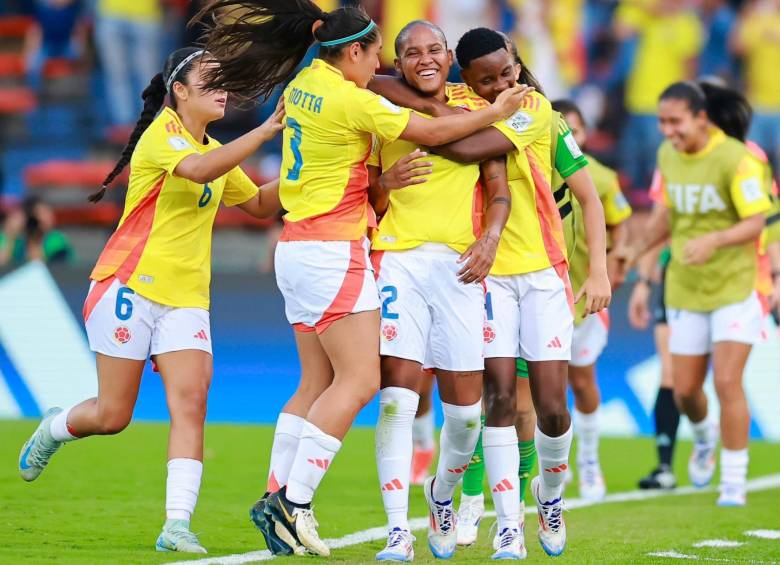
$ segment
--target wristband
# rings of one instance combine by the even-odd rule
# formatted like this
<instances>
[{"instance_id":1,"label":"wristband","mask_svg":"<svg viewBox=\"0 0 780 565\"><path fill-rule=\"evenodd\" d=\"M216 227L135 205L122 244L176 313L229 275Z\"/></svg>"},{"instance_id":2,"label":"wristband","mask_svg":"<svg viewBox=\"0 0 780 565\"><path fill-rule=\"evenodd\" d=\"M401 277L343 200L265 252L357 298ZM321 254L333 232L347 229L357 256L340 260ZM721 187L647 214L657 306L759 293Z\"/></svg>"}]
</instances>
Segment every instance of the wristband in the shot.
<instances>
[{"instance_id":1,"label":"wristband","mask_svg":"<svg viewBox=\"0 0 780 565\"><path fill-rule=\"evenodd\" d=\"M649 287L652 287L652 282L649 278L643 277L639 276L641 277L638 277L637 284L640 283L645 284Z\"/></svg>"}]
</instances>

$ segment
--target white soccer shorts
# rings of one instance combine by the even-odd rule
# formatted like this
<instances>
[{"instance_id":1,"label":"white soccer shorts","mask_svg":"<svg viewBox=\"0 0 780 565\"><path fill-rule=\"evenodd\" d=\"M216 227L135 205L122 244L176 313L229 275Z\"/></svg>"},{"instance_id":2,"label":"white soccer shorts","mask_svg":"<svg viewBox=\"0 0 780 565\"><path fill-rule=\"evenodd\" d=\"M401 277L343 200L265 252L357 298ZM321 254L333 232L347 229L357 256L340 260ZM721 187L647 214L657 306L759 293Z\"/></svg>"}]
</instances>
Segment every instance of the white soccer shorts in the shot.
<instances>
[{"instance_id":1,"label":"white soccer shorts","mask_svg":"<svg viewBox=\"0 0 780 565\"><path fill-rule=\"evenodd\" d=\"M486 317L484 335L485 358L505 357L510 358L521 357L528 361L570 360L573 326L573 297L566 264L526 274L505 276L491 276L487 277Z\"/></svg>"},{"instance_id":2,"label":"white soccer shorts","mask_svg":"<svg viewBox=\"0 0 780 565\"><path fill-rule=\"evenodd\" d=\"M670 331L670 353L680 355L704 355L711 352L713 344L724 341L752 344L760 343L764 322L764 315L757 292L752 292L748 298L738 303L728 305L709 312L701 312L679 309L667 308L667 315Z\"/></svg>"},{"instance_id":3,"label":"white soccer shorts","mask_svg":"<svg viewBox=\"0 0 780 565\"><path fill-rule=\"evenodd\" d=\"M176 351L194 349L212 353L209 311L201 308L185 308L166 306L143 297L124 285L115 277L98 282L92 281L83 312L90 349L95 352L118 358L144 360L151 356Z\"/></svg>"},{"instance_id":4,"label":"white soccer shorts","mask_svg":"<svg viewBox=\"0 0 780 565\"><path fill-rule=\"evenodd\" d=\"M484 367L482 336L484 313L484 286L480 283L464 284L459 282L457 274L462 267L457 261L460 255L445 245L428 243L410 250L398 251L376 251L372 253L372 261L377 274L377 281L382 301L380 354L416 361L425 366L450 371L481 371Z\"/></svg>"},{"instance_id":5,"label":"white soccer shorts","mask_svg":"<svg viewBox=\"0 0 780 565\"><path fill-rule=\"evenodd\" d=\"M322 333L334 322L350 314L379 309L379 298L372 268L368 258L369 242L364 238L360 241L284 241L277 244L275 256L275 265L277 284L284 298L287 319L296 331Z\"/></svg>"},{"instance_id":6,"label":"white soccer shorts","mask_svg":"<svg viewBox=\"0 0 780 565\"><path fill-rule=\"evenodd\" d=\"M576 367L586 367L592 365L597 361L607 344L609 327L609 315L608 310L604 309L585 318L581 324L575 325L573 335L571 360L569 364Z\"/></svg>"}]
</instances>

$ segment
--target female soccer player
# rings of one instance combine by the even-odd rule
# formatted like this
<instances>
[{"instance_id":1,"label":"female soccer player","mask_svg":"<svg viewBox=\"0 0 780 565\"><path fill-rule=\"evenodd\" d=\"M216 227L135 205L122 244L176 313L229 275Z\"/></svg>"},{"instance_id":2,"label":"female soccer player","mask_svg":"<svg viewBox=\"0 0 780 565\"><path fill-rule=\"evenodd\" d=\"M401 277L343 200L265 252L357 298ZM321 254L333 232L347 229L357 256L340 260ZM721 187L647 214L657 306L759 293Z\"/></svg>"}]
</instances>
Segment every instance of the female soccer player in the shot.
<instances>
[{"instance_id":1,"label":"female soccer player","mask_svg":"<svg viewBox=\"0 0 780 565\"><path fill-rule=\"evenodd\" d=\"M659 100L659 122L666 140L658 153L659 186L664 207L628 255L630 261L670 234L672 252L667 274L665 292L670 331L670 346L675 391L681 411L690 418L694 434L694 450L688 465L692 484L704 487L714 474L717 427L708 416L708 408L703 386L711 356L713 366L715 387L721 407L720 424L723 446L721 453L721 478L719 506L745 506L750 418L742 383L743 371L753 344L760 340L763 315L755 288L757 256L755 244L765 224L764 214L771 206L762 184L763 168L743 143L723 133L735 121L749 123L751 111L742 94L706 83L678 82L665 89Z\"/></svg>"},{"instance_id":2,"label":"female soccer player","mask_svg":"<svg viewBox=\"0 0 780 565\"><path fill-rule=\"evenodd\" d=\"M268 491L277 491L266 498L263 515L275 522L264 527L285 542L280 552L308 550L326 556L330 550L319 538L310 502L358 411L373 397L379 386L379 297L367 256L368 242L365 236L369 220L367 163L374 134L386 143L401 139L429 146L456 140L515 112L525 93L519 88L511 90L484 111L429 120L413 114L364 89L379 65L378 55L383 42L374 22L360 8L348 7L325 13L309 0L216 0L208 3L200 16L209 29L207 45L221 63L210 76L209 86L249 96L266 94L289 77L312 43L320 41L320 57L293 79L284 94L287 115L279 195L286 213L284 230L275 255L277 281L284 297L287 316L294 329L302 368L301 385L280 414L271 458Z\"/></svg>"},{"instance_id":3,"label":"female soccer player","mask_svg":"<svg viewBox=\"0 0 780 565\"><path fill-rule=\"evenodd\" d=\"M279 108L267 122L223 147L205 133L208 124L223 118L227 96L224 91L203 89L204 74L216 63L201 49L183 48L169 55L163 72L156 75L143 93L144 109L119 162L92 200L98 201L114 179L130 161L132 166L124 213L91 274L92 283L83 310L90 347L96 354L99 395L65 410L53 407L21 450L19 469L24 480L35 481L61 444L89 436L120 433L130 422L146 360L151 356L163 377L171 419L166 504L167 519L156 544L157 550L207 553L189 527L201 483L206 399L212 373L211 337L209 322L210 245L213 222L220 202L240 207L251 215L263 218L279 210L276 183L259 191L237 165L282 129L283 110ZM160 111L167 95L171 104Z\"/></svg>"},{"instance_id":4,"label":"female soccer player","mask_svg":"<svg viewBox=\"0 0 780 565\"><path fill-rule=\"evenodd\" d=\"M452 495L472 455L478 437L482 395L484 287L480 284L491 268L500 236L509 214L510 198L504 159L481 164L485 206L480 185L480 165L457 163L435 155L429 158L430 174L423 185L391 190L401 183L384 178L417 147L405 140L377 144L374 176L380 180L372 198L376 212L382 216L372 242L372 259L383 300L382 315L380 416L376 436L377 465L389 530L387 546L377 554L377 560L413 560L414 553L408 519L408 496L413 447L412 434L419 397L423 364L435 367L444 414L440 454L436 476L428 479L423 487L430 509L429 547L437 558L450 558L457 547ZM461 105L466 88L446 84L453 57L441 29L427 21L413 21L403 28L396 39L396 68L406 84L417 92L453 106ZM389 170L379 178L379 169Z\"/></svg>"}]
</instances>

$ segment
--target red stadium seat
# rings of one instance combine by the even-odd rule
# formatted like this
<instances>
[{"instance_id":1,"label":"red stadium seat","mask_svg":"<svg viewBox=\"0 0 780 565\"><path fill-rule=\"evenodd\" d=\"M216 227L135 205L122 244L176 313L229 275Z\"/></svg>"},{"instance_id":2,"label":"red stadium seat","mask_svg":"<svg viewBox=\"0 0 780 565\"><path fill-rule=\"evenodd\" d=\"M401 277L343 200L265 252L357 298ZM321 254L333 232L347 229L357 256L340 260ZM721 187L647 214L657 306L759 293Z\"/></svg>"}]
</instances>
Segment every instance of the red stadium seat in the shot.
<instances>
[{"instance_id":1,"label":"red stadium seat","mask_svg":"<svg viewBox=\"0 0 780 565\"><path fill-rule=\"evenodd\" d=\"M0 17L0 37L9 38L23 38L26 34L28 30L34 23L33 17L15 15L10 16Z\"/></svg>"},{"instance_id":2,"label":"red stadium seat","mask_svg":"<svg viewBox=\"0 0 780 565\"><path fill-rule=\"evenodd\" d=\"M95 191L115 165L114 161L85 161L51 160L26 167L24 174L25 185L29 188L51 188L72 187L83 188L89 191ZM119 177L116 182L126 184L128 176L128 168Z\"/></svg>"},{"instance_id":3,"label":"red stadium seat","mask_svg":"<svg viewBox=\"0 0 780 565\"><path fill-rule=\"evenodd\" d=\"M38 103L37 98L33 91L27 88L21 87L5 87L0 89L0 114L18 114L30 112L36 108Z\"/></svg>"},{"instance_id":4,"label":"red stadium seat","mask_svg":"<svg viewBox=\"0 0 780 565\"><path fill-rule=\"evenodd\" d=\"M112 227L117 223L121 215L121 210L119 206L113 203L105 203L101 202L96 204L87 203L83 205L73 206L54 206L55 217L57 225L71 226L75 225L82 226L101 226Z\"/></svg>"}]
</instances>

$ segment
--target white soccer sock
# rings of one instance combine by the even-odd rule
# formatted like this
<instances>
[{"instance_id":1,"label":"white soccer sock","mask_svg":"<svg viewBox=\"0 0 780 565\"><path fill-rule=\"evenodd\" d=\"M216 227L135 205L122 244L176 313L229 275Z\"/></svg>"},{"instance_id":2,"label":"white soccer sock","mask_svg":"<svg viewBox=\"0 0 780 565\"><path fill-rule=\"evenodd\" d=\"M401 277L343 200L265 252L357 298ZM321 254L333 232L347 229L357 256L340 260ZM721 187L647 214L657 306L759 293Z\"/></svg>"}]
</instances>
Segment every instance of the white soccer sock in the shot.
<instances>
[{"instance_id":1,"label":"white soccer sock","mask_svg":"<svg viewBox=\"0 0 780 565\"><path fill-rule=\"evenodd\" d=\"M398 528L409 530L408 513L409 484L413 451L412 431L420 395L412 391L401 387L387 387L380 391L380 416L377 424L375 441L377 466L384 508L387 516L389 529Z\"/></svg>"},{"instance_id":2,"label":"white soccer sock","mask_svg":"<svg viewBox=\"0 0 780 565\"><path fill-rule=\"evenodd\" d=\"M202 476L203 465L201 461L185 458L176 458L168 461L167 466L168 470L166 488L166 514L168 520L179 519L189 521L196 505Z\"/></svg>"},{"instance_id":3,"label":"white soccer sock","mask_svg":"<svg viewBox=\"0 0 780 565\"><path fill-rule=\"evenodd\" d=\"M576 410L574 412L574 428L577 438L577 462L580 467L586 464L598 464L599 460L599 409L589 414L582 413Z\"/></svg>"},{"instance_id":4,"label":"white soccer sock","mask_svg":"<svg viewBox=\"0 0 780 565\"><path fill-rule=\"evenodd\" d=\"M67 442L79 439L77 436L72 433L68 426L67 421L68 414L69 414L73 407L69 407L58 414L51 421L49 430L53 439L59 442Z\"/></svg>"},{"instance_id":5,"label":"white soccer sock","mask_svg":"<svg viewBox=\"0 0 780 565\"><path fill-rule=\"evenodd\" d=\"M296 504L307 504L311 502L314 494L341 445L341 441L336 438L325 433L312 423L305 421L303 426L297 451L289 473L286 495L287 499Z\"/></svg>"},{"instance_id":6,"label":"white soccer sock","mask_svg":"<svg viewBox=\"0 0 780 565\"><path fill-rule=\"evenodd\" d=\"M300 436L305 420L301 417L286 413L280 413L277 420L271 452L268 477L266 490L272 493L277 491L287 484L290 470L297 451Z\"/></svg>"},{"instance_id":7,"label":"white soccer sock","mask_svg":"<svg viewBox=\"0 0 780 565\"><path fill-rule=\"evenodd\" d=\"M440 453L436 475L433 485L433 497L436 501L444 502L452 499L456 485L461 480L474 452L480 432L481 400L473 405L465 406L452 405L442 402L444 417L444 423L440 438Z\"/></svg>"},{"instance_id":8,"label":"white soccer sock","mask_svg":"<svg viewBox=\"0 0 780 565\"><path fill-rule=\"evenodd\" d=\"M702 443L708 443L712 441L713 427L711 422L708 417L706 417L699 422L690 422L691 427L695 442Z\"/></svg>"},{"instance_id":9,"label":"white soccer sock","mask_svg":"<svg viewBox=\"0 0 780 565\"><path fill-rule=\"evenodd\" d=\"M546 435L537 427L535 431L535 442L541 479L539 496L543 502L553 501L562 495L565 472L568 468L568 462L572 439L572 425L564 434L558 437L551 437Z\"/></svg>"},{"instance_id":10,"label":"white soccer sock","mask_svg":"<svg viewBox=\"0 0 780 565\"><path fill-rule=\"evenodd\" d=\"M520 521L520 499L518 470L520 462L517 433L514 425L505 427L485 427L483 433L483 446L486 470L497 516L499 533L505 528L518 528Z\"/></svg>"},{"instance_id":11,"label":"white soccer sock","mask_svg":"<svg viewBox=\"0 0 780 565\"><path fill-rule=\"evenodd\" d=\"M415 446L427 451L435 448L435 434L434 411L432 407L426 413L414 418L413 427L413 441Z\"/></svg>"},{"instance_id":12,"label":"white soccer sock","mask_svg":"<svg viewBox=\"0 0 780 565\"><path fill-rule=\"evenodd\" d=\"M740 450L729 450L722 447L720 456L721 462L721 484L737 485L742 487L746 486L749 457L747 448Z\"/></svg>"}]
</instances>

